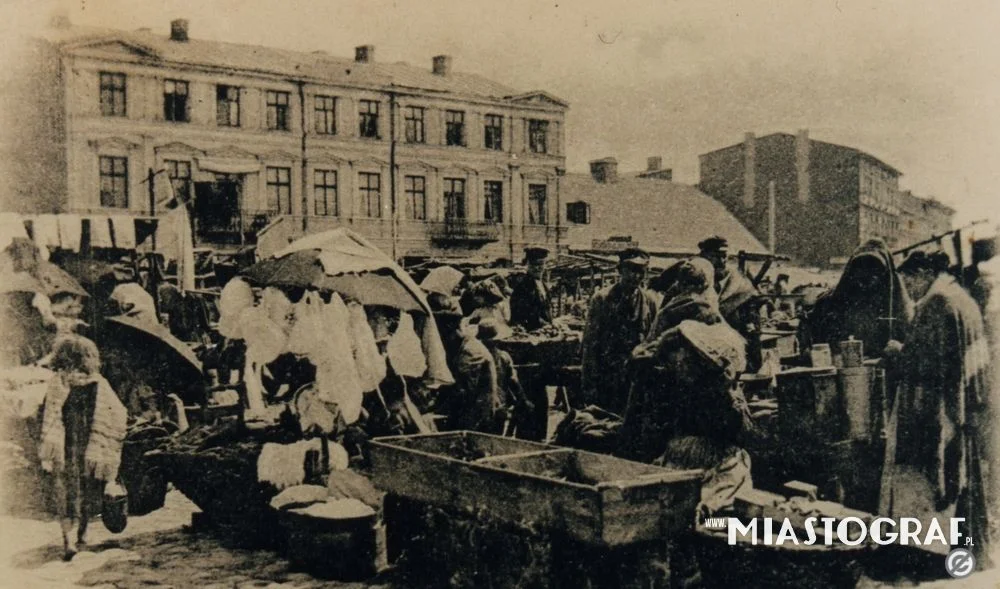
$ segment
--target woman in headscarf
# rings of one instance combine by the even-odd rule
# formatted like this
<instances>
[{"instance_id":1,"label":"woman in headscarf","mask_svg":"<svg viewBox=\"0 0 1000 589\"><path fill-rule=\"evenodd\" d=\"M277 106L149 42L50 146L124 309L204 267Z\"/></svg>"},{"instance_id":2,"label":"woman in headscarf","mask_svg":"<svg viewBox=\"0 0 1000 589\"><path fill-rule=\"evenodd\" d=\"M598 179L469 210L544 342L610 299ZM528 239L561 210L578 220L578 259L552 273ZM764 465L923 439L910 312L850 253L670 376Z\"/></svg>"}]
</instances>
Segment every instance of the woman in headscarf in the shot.
<instances>
[{"instance_id":1,"label":"woman in headscarf","mask_svg":"<svg viewBox=\"0 0 1000 589\"><path fill-rule=\"evenodd\" d=\"M69 335L57 340L51 366L58 375L51 380L45 399L39 456L43 469L55 475L55 492L61 519L65 556L67 560L85 544L89 518L98 512L105 485L117 479L123 442L126 434L128 413L109 384L100 374L100 362L98 350L92 341L77 335ZM77 544L71 547L70 540L75 526Z\"/></svg>"},{"instance_id":2,"label":"woman in headscarf","mask_svg":"<svg viewBox=\"0 0 1000 589\"><path fill-rule=\"evenodd\" d=\"M632 353L638 374L631 392L621 432L619 455L639 461L653 462L680 469L696 468L707 470L702 485L702 510L711 513L731 504L737 491L750 483L750 458L741 446L744 436L752 427L746 402L737 386L738 375L746 368L745 340L723 320L719 312L711 264L700 258L678 263L652 282L651 286L665 291L665 297L648 338Z\"/></svg>"},{"instance_id":3,"label":"woman in headscarf","mask_svg":"<svg viewBox=\"0 0 1000 589\"><path fill-rule=\"evenodd\" d=\"M709 261L702 258L692 258L675 264L650 281L649 285L652 290L662 293L663 299L654 319L650 331L641 347L652 348L661 335L684 320L689 319L709 324L714 324L723 321L719 308L719 300L714 285L714 269Z\"/></svg>"},{"instance_id":4,"label":"woman in headscarf","mask_svg":"<svg viewBox=\"0 0 1000 589\"><path fill-rule=\"evenodd\" d=\"M828 343L834 355L840 354L840 343L852 336L862 342L865 356L881 358L890 341L904 342L908 326L913 314L913 305L896 271L892 255L884 241L873 238L859 247L849 260L836 287L819 298L807 321L803 322L801 338L805 353L813 344Z\"/></svg>"}]
</instances>

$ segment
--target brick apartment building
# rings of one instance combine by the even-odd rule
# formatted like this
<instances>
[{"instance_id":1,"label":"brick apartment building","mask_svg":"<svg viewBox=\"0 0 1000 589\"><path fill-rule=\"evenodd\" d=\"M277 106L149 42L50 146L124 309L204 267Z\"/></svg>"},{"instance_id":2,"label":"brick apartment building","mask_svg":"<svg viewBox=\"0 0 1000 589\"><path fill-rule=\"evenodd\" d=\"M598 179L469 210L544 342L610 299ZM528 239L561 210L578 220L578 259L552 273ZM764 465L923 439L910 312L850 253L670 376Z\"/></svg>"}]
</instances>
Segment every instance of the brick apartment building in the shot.
<instances>
[{"instance_id":1,"label":"brick apartment building","mask_svg":"<svg viewBox=\"0 0 1000 589\"><path fill-rule=\"evenodd\" d=\"M892 247L900 247L919 239L929 227L950 226L950 208L935 205L907 207L915 216L907 217L903 210L904 197L899 188L900 171L879 159L858 149L811 139L805 130L796 134L776 133L760 137L748 132L743 142L700 155L700 189L722 203L762 242L768 243L771 236L769 186L773 181L775 192L774 246L777 253L788 255L800 263L824 267L844 261L861 242L874 237L882 238ZM940 213L933 223L929 218Z\"/></svg>"}]
</instances>

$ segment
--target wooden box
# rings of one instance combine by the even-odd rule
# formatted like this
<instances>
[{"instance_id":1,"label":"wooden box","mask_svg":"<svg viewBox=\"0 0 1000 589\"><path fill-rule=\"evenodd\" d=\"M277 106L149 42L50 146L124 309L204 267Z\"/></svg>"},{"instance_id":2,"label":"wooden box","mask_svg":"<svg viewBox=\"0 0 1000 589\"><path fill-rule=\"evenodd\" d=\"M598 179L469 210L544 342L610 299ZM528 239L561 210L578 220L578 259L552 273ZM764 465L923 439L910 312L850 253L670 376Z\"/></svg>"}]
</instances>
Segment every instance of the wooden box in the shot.
<instances>
[{"instance_id":1,"label":"wooden box","mask_svg":"<svg viewBox=\"0 0 1000 589\"><path fill-rule=\"evenodd\" d=\"M386 492L458 512L477 514L537 529L559 531L580 542L603 546L621 546L665 537L692 527L695 507L700 497L701 470L674 471L604 455L472 432L445 433L381 438L371 441L372 482Z\"/></svg>"}]
</instances>

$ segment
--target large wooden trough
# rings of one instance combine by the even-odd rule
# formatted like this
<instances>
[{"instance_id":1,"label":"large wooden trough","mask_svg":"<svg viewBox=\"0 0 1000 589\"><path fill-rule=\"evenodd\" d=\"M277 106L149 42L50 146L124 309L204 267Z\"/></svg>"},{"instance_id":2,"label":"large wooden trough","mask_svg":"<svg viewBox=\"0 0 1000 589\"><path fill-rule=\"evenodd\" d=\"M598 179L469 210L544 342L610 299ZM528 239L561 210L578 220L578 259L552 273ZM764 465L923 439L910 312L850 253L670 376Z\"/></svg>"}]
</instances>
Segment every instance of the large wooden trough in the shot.
<instances>
[{"instance_id":1,"label":"large wooden trough","mask_svg":"<svg viewBox=\"0 0 1000 589\"><path fill-rule=\"evenodd\" d=\"M588 545L615 547L662 539L693 527L695 506L699 499L702 470L675 471L598 454L533 442L465 431L379 438L371 441L371 459L374 485L387 492L454 512L559 532Z\"/></svg>"}]
</instances>

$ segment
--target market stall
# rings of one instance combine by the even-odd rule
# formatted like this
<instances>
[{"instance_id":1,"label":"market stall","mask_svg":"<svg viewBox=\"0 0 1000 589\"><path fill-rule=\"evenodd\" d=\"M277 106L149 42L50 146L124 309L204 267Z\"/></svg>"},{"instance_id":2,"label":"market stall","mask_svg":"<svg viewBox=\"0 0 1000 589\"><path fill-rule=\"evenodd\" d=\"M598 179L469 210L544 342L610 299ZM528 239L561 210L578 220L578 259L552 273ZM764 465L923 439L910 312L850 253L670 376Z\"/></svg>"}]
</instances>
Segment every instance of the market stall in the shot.
<instances>
[{"instance_id":1,"label":"market stall","mask_svg":"<svg viewBox=\"0 0 1000 589\"><path fill-rule=\"evenodd\" d=\"M243 352L235 368L239 381L219 388L219 393L238 392L236 413L174 437L168 445L152 454L171 482L205 512L201 520L245 542L292 550L289 543L310 554L316 550L302 545L338 534L304 534L302 530L332 528L359 513L356 500L371 504L364 509L380 509L380 497L363 475L365 439L389 421L420 432L426 427L408 395L409 386L435 387L453 381L444 359L444 350L422 291L400 267L362 237L344 229L309 236L251 267L224 287L219 299L219 332ZM300 498L275 508L274 500L288 493ZM206 403L218 405L215 391ZM377 521L373 510L369 530Z\"/></svg>"}]
</instances>

